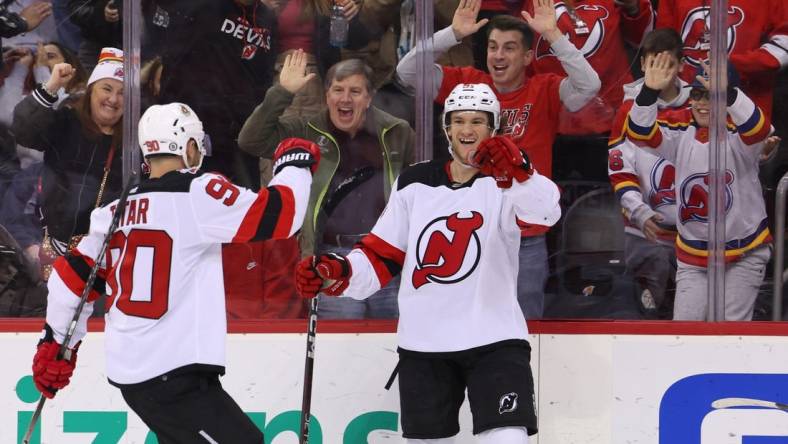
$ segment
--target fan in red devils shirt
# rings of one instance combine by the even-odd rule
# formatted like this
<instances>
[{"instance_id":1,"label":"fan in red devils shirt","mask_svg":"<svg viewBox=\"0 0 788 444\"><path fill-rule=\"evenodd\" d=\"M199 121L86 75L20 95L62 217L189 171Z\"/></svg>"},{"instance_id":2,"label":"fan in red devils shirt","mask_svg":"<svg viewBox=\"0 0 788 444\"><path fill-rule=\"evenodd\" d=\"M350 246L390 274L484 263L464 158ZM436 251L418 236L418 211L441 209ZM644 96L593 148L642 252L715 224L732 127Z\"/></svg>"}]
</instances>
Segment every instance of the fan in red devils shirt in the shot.
<instances>
[{"instance_id":1,"label":"fan in red devils shirt","mask_svg":"<svg viewBox=\"0 0 788 444\"><path fill-rule=\"evenodd\" d=\"M773 95L777 72L788 65L788 4L783 0L762 0L755 2L748 0L728 0L728 21L727 37L729 58L741 78L739 86L767 115L771 115ZM681 78L688 82L692 82L697 71L708 57L711 37L708 25L710 20L711 0L659 0L657 27L669 27L679 32L684 42L683 50L685 63Z\"/></svg>"},{"instance_id":2,"label":"fan in red devils shirt","mask_svg":"<svg viewBox=\"0 0 788 444\"><path fill-rule=\"evenodd\" d=\"M609 131L616 110L623 100L623 85L632 82L630 67L626 60L626 43L635 48L639 47L645 34L653 28L655 16L649 0L567 0L556 5L557 23L560 30L580 51L602 80L599 95L580 111L573 113L562 109L559 133L566 135L584 135L605 133ZM532 66L535 73L551 73L566 75L547 39L540 35L536 37L534 60ZM524 9L532 14L534 9L529 3L525 2Z\"/></svg>"}]
</instances>

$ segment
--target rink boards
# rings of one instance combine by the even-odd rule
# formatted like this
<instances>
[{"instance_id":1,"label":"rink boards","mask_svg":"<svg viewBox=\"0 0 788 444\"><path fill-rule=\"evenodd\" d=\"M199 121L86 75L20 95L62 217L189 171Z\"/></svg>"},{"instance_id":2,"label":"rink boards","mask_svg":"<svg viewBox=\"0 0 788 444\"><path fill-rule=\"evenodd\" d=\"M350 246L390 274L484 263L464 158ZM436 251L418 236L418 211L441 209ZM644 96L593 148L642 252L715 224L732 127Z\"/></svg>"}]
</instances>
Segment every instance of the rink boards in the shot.
<instances>
[{"instance_id":1,"label":"rink boards","mask_svg":"<svg viewBox=\"0 0 788 444\"><path fill-rule=\"evenodd\" d=\"M788 324L713 324L597 322L535 322L531 325L532 365L536 383L540 433L531 441L540 444L788 444L788 413L773 402L788 404ZM318 424L313 425L312 444L401 443L396 385L389 392L383 388L397 360L393 322L322 323L318 327L312 412ZM304 322L232 322L228 343L228 374L222 379L226 389L265 432L268 444L295 444L301 398L305 343ZM108 384L104 374L103 334L100 323L93 324L80 350L78 364L72 384L45 405L40 428L31 443L155 443L144 424L125 406L118 390ZM38 398L30 377L30 365L39 333L40 321L0 321L0 348L3 354L0 427L0 443L18 442ZM470 443L470 415L464 406L461 443Z\"/></svg>"}]
</instances>

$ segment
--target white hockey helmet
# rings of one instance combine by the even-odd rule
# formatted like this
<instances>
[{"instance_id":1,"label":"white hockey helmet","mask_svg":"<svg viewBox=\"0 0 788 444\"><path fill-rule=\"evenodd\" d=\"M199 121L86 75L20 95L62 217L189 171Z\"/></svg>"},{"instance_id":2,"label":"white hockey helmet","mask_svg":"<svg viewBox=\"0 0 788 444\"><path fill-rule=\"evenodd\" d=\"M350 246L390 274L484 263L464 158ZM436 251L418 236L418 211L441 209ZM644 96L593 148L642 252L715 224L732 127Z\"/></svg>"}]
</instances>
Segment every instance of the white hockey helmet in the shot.
<instances>
[{"instance_id":1,"label":"white hockey helmet","mask_svg":"<svg viewBox=\"0 0 788 444\"><path fill-rule=\"evenodd\" d=\"M458 84L450 93L444 103L444 110L442 116L442 121L444 132L449 143L448 148L450 154L454 159L454 153L450 136L448 130L450 123L450 114L455 111L480 111L488 113L490 119L492 124L492 136L496 133L499 128L500 112L500 104L495 94L488 84L479 83L477 84ZM464 161L459 163L465 165Z\"/></svg>"},{"instance_id":2,"label":"white hockey helmet","mask_svg":"<svg viewBox=\"0 0 788 444\"><path fill-rule=\"evenodd\" d=\"M499 129L500 109L500 104L495 94L488 84L478 83L476 84L457 84L446 99L444 105L444 109L442 117L444 129L449 126L449 121L450 113L456 111L480 111L489 113L491 118L492 126L494 132Z\"/></svg>"},{"instance_id":3,"label":"white hockey helmet","mask_svg":"<svg viewBox=\"0 0 788 444\"><path fill-rule=\"evenodd\" d=\"M186 104L174 102L163 105L154 105L148 108L140 118L138 136L140 148L145 158L157 155L178 155L182 157L186 166L192 168L199 168L206 153L204 142L205 135L202 123L194 111ZM199 165L189 165L187 154L188 141L194 139L201 154Z\"/></svg>"}]
</instances>

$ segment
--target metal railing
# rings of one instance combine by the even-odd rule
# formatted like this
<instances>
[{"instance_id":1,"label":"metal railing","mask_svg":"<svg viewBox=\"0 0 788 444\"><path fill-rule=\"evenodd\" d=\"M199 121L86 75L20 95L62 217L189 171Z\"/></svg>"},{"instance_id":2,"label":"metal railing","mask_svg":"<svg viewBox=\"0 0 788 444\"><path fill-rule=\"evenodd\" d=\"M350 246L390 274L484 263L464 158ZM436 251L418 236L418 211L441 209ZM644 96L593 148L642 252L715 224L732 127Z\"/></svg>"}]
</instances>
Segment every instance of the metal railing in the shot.
<instances>
[{"instance_id":1,"label":"metal railing","mask_svg":"<svg viewBox=\"0 0 788 444\"><path fill-rule=\"evenodd\" d=\"M785 279L784 268L784 247L786 211L786 194L788 194L788 172L781 177L776 192L775 217L774 250L773 295L773 307L772 320L777 321L781 321L783 312L782 305L782 290Z\"/></svg>"}]
</instances>

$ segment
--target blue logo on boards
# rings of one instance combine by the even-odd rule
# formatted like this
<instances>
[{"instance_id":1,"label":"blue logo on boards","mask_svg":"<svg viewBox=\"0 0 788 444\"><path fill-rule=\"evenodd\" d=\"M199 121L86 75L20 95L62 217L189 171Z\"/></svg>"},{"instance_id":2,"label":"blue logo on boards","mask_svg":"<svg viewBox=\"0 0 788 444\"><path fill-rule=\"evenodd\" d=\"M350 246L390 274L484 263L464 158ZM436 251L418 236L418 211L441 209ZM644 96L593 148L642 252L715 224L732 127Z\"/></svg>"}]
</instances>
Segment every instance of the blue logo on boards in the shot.
<instances>
[{"instance_id":1,"label":"blue logo on boards","mask_svg":"<svg viewBox=\"0 0 788 444\"><path fill-rule=\"evenodd\" d=\"M687 377L674 383L663 395L659 409L659 444L788 444L788 374L700 374Z\"/></svg>"}]
</instances>

